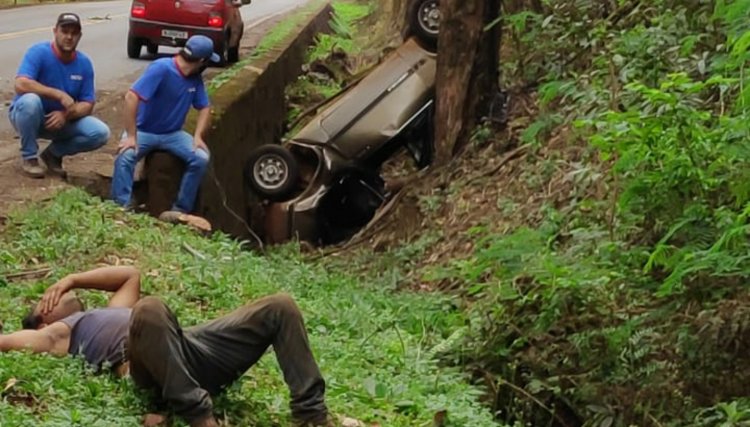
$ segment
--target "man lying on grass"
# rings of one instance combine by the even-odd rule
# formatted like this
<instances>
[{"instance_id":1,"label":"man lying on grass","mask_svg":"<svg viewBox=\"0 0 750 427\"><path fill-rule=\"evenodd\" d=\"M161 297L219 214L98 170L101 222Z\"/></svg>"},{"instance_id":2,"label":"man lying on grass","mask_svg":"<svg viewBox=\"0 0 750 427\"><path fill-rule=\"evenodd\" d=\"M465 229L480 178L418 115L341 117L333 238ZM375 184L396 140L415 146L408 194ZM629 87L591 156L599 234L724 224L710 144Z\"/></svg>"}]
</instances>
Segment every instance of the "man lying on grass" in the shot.
<instances>
[{"instance_id":1,"label":"man lying on grass","mask_svg":"<svg viewBox=\"0 0 750 427\"><path fill-rule=\"evenodd\" d=\"M273 346L285 380L291 392L291 410L297 426L333 426L324 401L325 384L310 348L301 312L291 297L284 294L272 295L248 304L225 316L201 325L182 329L175 316L163 302L154 297L140 298L140 272L133 267L105 267L81 273L69 275L48 288L40 301L23 321L23 330L0 337L0 351L24 350L61 356L68 354L81 356L96 369L110 368L118 375L130 375L138 387L156 389L173 410L193 427L219 426L212 413L211 394L218 393L259 360L269 346ZM107 308L86 310L72 289L92 289L113 292ZM149 413L144 420L144 425L158 425L167 419L163 416Z\"/></svg>"}]
</instances>

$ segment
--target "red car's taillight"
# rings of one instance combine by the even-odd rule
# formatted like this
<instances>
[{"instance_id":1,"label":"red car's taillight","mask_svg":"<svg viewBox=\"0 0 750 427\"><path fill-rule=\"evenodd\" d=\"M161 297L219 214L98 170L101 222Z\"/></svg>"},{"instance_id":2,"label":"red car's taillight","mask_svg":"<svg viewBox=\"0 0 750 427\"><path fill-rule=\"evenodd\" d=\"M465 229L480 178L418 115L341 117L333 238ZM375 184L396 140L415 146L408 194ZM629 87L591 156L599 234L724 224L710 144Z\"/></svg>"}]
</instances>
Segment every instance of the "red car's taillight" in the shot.
<instances>
[{"instance_id":1,"label":"red car's taillight","mask_svg":"<svg viewBox=\"0 0 750 427\"><path fill-rule=\"evenodd\" d=\"M145 4L137 2L134 2L131 9L131 16L134 17L138 18L142 18L146 16L146 9Z\"/></svg>"},{"instance_id":2,"label":"red car's taillight","mask_svg":"<svg viewBox=\"0 0 750 427\"><path fill-rule=\"evenodd\" d=\"M208 22L208 26L213 27L223 27L224 23L223 18L221 15L213 15L213 14L209 17Z\"/></svg>"}]
</instances>

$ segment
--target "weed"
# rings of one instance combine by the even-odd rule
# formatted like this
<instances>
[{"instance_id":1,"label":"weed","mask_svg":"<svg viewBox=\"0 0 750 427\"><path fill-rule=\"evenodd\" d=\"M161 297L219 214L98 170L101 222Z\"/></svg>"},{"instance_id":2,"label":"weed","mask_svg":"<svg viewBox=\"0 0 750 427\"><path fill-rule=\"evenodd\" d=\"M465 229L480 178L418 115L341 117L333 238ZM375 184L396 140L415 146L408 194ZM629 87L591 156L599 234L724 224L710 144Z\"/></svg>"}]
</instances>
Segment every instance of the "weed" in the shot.
<instances>
[{"instance_id":1,"label":"weed","mask_svg":"<svg viewBox=\"0 0 750 427\"><path fill-rule=\"evenodd\" d=\"M354 54L358 53L358 46L353 39L357 22L363 18L369 16L372 12L372 3L362 4L352 2L340 1L336 1L332 3L334 13L331 23L332 34L321 34L316 37L316 42L314 46L308 53L308 62L324 59L332 53L339 50L347 54Z\"/></svg>"}]
</instances>

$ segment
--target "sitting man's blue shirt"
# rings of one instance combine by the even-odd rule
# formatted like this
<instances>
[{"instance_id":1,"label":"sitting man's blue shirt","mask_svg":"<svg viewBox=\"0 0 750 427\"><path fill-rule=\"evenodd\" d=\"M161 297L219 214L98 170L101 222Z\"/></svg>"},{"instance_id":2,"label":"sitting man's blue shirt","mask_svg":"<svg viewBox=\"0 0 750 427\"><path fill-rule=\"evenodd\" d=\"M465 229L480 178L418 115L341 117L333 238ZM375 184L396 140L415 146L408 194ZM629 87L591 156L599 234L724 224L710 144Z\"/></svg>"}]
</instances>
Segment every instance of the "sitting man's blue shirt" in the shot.
<instances>
[{"instance_id":1,"label":"sitting man's blue shirt","mask_svg":"<svg viewBox=\"0 0 750 427\"><path fill-rule=\"evenodd\" d=\"M173 58L162 58L151 63L140 78L132 85L131 90L140 98L136 123L138 131L156 134L167 134L180 130L184 124L186 116L191 106L199 110L209 106L208 96L200 74L184 76Z\"/></svg>"},{"instance_id":2,"label":"sitting man's blue shirt","mask_svg":"<svg viewBox=\"0 0 750 427\"><path fill-rule=\"evenodd\" d=\"M63 91L73 98L77 102L95 102L94 74L92 62L83 52L76 51L74 59L69 62L63 62L56 51L53 42L41 42L32 46L25 54L17 72L17 77L25 77L34 80L43 85ZM59 101L46 98L42 98L43 105L45 114L55 111L65 110ZM21 95L17 94L14 98L14 103Z\"/></svg>"}]
</instances>

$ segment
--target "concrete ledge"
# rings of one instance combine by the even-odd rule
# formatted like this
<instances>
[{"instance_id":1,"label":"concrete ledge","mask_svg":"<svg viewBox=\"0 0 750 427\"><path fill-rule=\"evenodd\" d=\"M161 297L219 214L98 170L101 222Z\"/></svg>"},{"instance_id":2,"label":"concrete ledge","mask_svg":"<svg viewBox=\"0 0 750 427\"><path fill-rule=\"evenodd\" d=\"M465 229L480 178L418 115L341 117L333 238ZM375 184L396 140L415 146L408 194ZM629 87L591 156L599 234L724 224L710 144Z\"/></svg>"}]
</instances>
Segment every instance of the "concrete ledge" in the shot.
<instances>
[{"instance_id":1,"label":"concrete ledge","mask_svg":"<svg viewBox=\"0 0 750 427\"><path fill-rule=\"evenodd\" d=\"M294 34L260 58L241 69L237 75L218 89L211 97L213 112L212 128L206 137L211 153L211 162L202 186L195 211L210 221L214 227L238 238L246 238L250 236L249 228L258 212L251 207L259 205L245 189L243 181L243 168L251 150L263 144L279 142L283 134L283 125L286 115L285 88L299 76L308 49L318 33L328 31L332 10L331 5L327 2L311 13ZM172 160L168 154L158 153L150 157L147 165L148 197L147 205L150 213L156 215L169 208L175 197L183 166ZM194 116L188 119L187 130L194 126Z\"/></svg>"}]
</instances>

